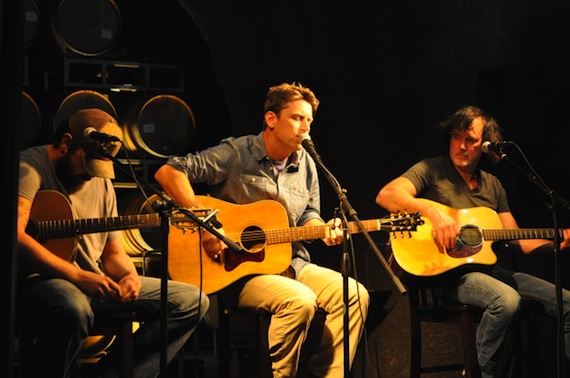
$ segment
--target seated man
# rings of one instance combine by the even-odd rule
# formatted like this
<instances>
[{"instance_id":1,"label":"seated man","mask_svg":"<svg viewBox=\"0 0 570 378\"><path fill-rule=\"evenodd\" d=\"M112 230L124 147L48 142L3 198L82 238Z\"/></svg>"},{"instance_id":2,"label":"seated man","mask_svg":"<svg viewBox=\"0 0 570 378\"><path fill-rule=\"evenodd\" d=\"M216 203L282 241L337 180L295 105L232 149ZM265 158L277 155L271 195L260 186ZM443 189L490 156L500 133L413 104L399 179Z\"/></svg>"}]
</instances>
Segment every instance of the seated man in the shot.
<instances>
[{"instance_id":1,"label":"seated man","mask_svg":"<svg viewBox=\"0 0 570 378\"><path fill-rule=\"evenodd\" d=\"M431 203L417 199L422 197L456 209L482 206L488 207L497 213L504 229L517 229L518 225L510 210L506 192L497 177L481 169L479 165L483 154L482 147L484 141L502 142L499 124L488 114L475 106L467 106L458 110L440 125L450 136L449 155L424 159L382 188L376 198L377 204L392 212L399 211L419 212L431 221L436 242L448 250L455 248L459 229L458 221ZM558 306L554 285L529 274L509 271L496 264L485 271L458 274L440 287L442 298L481 307L484 311L476 336L476 343L478 347L478 361L484 378L496 376L499 361L506 334L522 298L534 300L542 303L547 314L557 319ZM566 357L570 357L570 293L564 289L564 309ZM511 241L528 254L541 246L552 244L551 240L532 239ZM570 232L565 230L561 248L568 248ZM494 155L484 155L498 162L499 156Z\"/></svg>"},{"instance_id":2,"label":"seated man","mask_svg":"<svg viewBox=\"0 0 570 378\"><path fill-rule=\"evenodd\" d=\"M315 162L302 147L298 138L309 130L319 103L312 91L302 85L285 83L270 88L266 96L263 129L259 134L225 139L219 145L194 154L172 158L156 172L155 177L167 194L184 207L197 208L202 207L191 185L198 183L206 183L214 197L237 204L248 204L259 200L270 199L280 202L286 210L290 226L325 226L320 214L320 198L318 177ZM294 279L276 274L254 275L225 289L224 297L243 307L266 310L273 314L269 330L269 347L274 377L296 377L300 351L317 308L323 308L328 314L324 327L324 336L317 351L308 364L311 373L318 377L340 377L344 375L343 278L340 273L312 263L306 246L300 240L292 243L292 266L295 272ZM362 284L351 278L349 285L349 303L350 330L349 338L350 352L349 362L351 366L364 327L369 301L369 294ZM343 232L338 218L326 223L323 241L330 246L341 244ZM204 247L210 259L217 259L227 246L207 231L203 239Z\"/></svg>"},{"instance_id":3,"label":"seated man","mask_svg":"<svg viewBox=\"0 0 570 378\"><path fill-rule=\"evenodd\" d=\"M119 151L122 134L121 129L114 118L100 109L87 109L79 111L57 129L54 144L35 146L21 152L18 205L17 244L20 269L18 283L18 313L35 331L36 340L30 363L31 377L68 377L72 365L94 322L94 309L104 306L107 311L144 311L147 319L134 335L135 377L157 377L160 369L161 333L160 320L161 296L161 283L159 278L139 276L132 261L123 248L120 231L109 231L79 235L69 250L61 250L59 243L43 243L27 233L26 228L32 216L36 205L59 214L56 202L41 203L47 193L51 193L46 199L60 198L77 219L97 219L117 216L117 202L111 178L114 178L113 163L102 155L103 150L113 156ZM167 361L171 360L183 346L209 308L209 298L196 287L188 284L170 281L168 287ZM88 128L113 136L117 141L101 142L94 140L85 132ZM108 367L111 372L117 364L104 358L100 368Z\"/></svg>"}]
</instances>

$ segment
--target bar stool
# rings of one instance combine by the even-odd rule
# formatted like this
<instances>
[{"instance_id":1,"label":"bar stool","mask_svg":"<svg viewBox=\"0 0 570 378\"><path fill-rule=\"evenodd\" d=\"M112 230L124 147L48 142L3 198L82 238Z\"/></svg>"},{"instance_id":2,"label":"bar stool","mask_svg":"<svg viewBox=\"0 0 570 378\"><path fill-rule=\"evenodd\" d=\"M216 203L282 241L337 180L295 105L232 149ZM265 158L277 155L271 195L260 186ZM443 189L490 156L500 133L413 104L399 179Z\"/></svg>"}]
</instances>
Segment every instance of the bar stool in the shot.
<instances>
[{"instance_id":1,"label":"bar stool","mask_svg":"<svg viewBox=\"0 0 570 378\"><path fill-rule=\"evenodd\" d=\"M251 358L252 366L255 366L253 374L259 378L272 377L271 363L269 358L268 331L271 320L272 314L264 310L224 306L220 300L218 309L219 323L218 337L219 355L219 372L221 377L243 376L243 366L240 366L239 345L239 336L235 336L234 330L239 329L242 336L242 346L247 342L244 330L253 330L249 335L253 342ZM302 348L299 365L300 370L319 346L327 313L324 309L319 308L312 321L307 338Z\"/></svg>"},{"instance_id":2,"label":"bar stool","mask_svg":"<svg viewBox=\"0 0 570 378\"><path fill-rule=\"evenodd\" d=\"M454 304L441 303L438 299L434 289L424 289L408 288L408 293L410 312L411 356L410 377L419 377L423 373L428 373L457 370L461 372L464 368L464 376L468 378L479 378L481 375L477 359L475 340L476 329L482 312L478 307L458 303ZM459 364L432 366L422 366L422 322L456 322L461 325L463 345L463 364Z\"/></svg>"}]
</instances>

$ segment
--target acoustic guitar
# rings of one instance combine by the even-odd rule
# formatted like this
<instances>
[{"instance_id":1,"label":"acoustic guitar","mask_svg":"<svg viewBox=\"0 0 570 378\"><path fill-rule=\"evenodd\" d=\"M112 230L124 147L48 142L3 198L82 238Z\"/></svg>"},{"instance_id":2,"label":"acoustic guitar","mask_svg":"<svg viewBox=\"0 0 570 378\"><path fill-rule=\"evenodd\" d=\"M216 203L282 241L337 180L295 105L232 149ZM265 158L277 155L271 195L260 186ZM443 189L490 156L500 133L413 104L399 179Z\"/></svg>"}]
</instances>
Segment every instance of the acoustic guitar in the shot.
<instances>
[{"instance_id":1,"label":"acoustic guitar","mask_svg":"<svg viewBox=\"0 0 570 378\"><path fill-rule=\"evenodd\" d=\"M325 226L289 227L288 217L285 209L279 202L272 200L264 200L241 205L206 196L198 196L201 204L209 211L219 210L216 217L223 225L226 237L239 245L243 251L225 250L217 261L212 259L201 249L200 233L193 224L186 225L173 217L168 240L169 256L168 262L169 272L172 279L200 286L208 294L215 293L241 278L254 274L279 274L287 270L292 258L291 242L316 239L325 237ZM415 231L417 226L422 222L418 214L400 214L381 219L366 220L361 222L365 231L381 231L394 232ZM346 231L350 234L360 233L360 229L355 222L349 222Z\"/></svg>"},{"instance_id":2,"label":"acoustic guitar","mask_svg":"<svg viewBox=\"0 0 570 378\"><path fill-rule=\"evenodd\" d=\"M286 271L289 266L292 256L291 242L321 238L325 236L325 226L297 227L289 228L286 210L278 201L264 200L244 205L238 205L207 196L197 196L204 208L192 210L198 218L204 218L215 211L218 220L223 224L226 237L237 243L243 250L239 252L225 250L217 261L212 260L202 251L198 223L180 211L173 211L170 221L168 240L168 260L169 274L172 279L201 286L207 294L215 293L241 278L253 274L278 274ZM72 260L77 237L83 234L148 227L160 227L162 220L160 214L156 213L103 218L75 219L70 202L63 194L52 190L39 191L32 205L30 220L25 231L59 257L66 260ZM399 214L380 219L362 221L363 228L367 231L380 231L395 232L416 231L418 225L424 223L418 214ZM355 222L349 222L347 232L351 234L358 233L360 229Z\"/></svg>"},{"instance_id":3,"label":"acoustic guitar","mask_svg":"<svg viewBox=\"0 0 570 378\"><path fill-rule=\"evenodd\" d=\"M427 199L420 199L433 205L455 219L460 226L456 247L452 250L448 250L437 243L433 233L433 227L429 219L425 218L425 224L421 229L405 238L395 238L391 240L393 258L401 270L400 275L402 282L410 286L431 286L439 283L449 275L484 269L489 267L496 263L497 257L492 247L492 242L500 240L535 239L554 239L554 229L503 229L499 216L494 210L486 207L476 207L460 209L455 209ZM562 230L560 236L562 240Z\"/></svg>"},{"instance_id":4,"label":"acoustic guitar","mask_svg":"<svg viewBox=\"0 0 570 378\"><path fill-rule=\"evenodd\" d=\"M84 219L75 219L70 202L62 193L52 190L43 190L38 192L32 204L30 219L26 228L27 233L41 243L52 252L61 258L68 261L72 259L76 243L76 237L83 234L148 227L158 227L161 223L161 216L157 213L134 215L127 215L115 217Z\"/></svg>"}]
</instances>

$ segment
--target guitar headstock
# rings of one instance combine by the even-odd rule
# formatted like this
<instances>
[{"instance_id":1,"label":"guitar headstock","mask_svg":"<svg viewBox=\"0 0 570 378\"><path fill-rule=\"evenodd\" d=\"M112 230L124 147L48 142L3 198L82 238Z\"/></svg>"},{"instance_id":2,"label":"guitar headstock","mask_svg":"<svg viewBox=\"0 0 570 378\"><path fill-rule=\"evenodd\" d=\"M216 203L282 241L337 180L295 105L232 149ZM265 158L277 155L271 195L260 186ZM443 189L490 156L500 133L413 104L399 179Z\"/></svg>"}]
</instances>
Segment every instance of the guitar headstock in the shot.
<instances>
[{"instance_id":1,"label":"guitar headstock","mask_svg":"<svg viewBox=\"0 0 570 378\"><path fill-rule=\"evenodd\" d=\"M423 225L425 223L423 219L421 219L421 213L419 212L414 213L410 214L406 212L405 213L397 212L399 213L394 213L387 217L385 222L383 222L383 229L390 232L406 232L417 231L417 226Z\"/></svg>"}]
</instances>

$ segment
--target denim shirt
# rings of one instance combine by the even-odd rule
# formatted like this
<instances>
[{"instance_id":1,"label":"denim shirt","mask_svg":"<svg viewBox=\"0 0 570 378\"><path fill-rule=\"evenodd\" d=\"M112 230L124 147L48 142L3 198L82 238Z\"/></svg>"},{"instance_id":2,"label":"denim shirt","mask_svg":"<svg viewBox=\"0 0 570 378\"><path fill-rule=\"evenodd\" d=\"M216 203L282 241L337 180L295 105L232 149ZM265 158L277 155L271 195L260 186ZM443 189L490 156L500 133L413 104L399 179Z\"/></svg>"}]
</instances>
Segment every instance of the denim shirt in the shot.
<instances>
[{"instance_id":1,"label":"denim shirt","mask_svg":"<svg viewBox=\"0 0 570 378\"><path fill-rule=\"evenodd\" d=\"M288 215L290 227L301 226L313 218L322 219L320 215L320 192L317 168L312 158L303 150L293 152L285 168L276 176L264 145L263 132L256 135L248 135L236 138L230 137L221 141L219 145L206 149L197 153L170 157L166 163L185 173L192 184L206 184L210 195L216 198L233 203L246 204L267 199L276 200L284 206ZM306 263L310 262L310 255L302 242L292 242L292 266L298 272Z\"/></svg>"}]
</instances>

